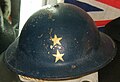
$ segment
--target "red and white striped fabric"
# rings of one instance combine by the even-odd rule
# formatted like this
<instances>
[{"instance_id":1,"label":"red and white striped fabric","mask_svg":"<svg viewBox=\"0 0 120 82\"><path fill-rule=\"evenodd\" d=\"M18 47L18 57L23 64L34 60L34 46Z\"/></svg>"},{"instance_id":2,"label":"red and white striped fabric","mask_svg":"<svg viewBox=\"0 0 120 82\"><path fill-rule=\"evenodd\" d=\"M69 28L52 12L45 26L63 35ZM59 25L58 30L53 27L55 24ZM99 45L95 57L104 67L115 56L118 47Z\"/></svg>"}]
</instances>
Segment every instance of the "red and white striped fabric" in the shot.
<instances>
[{"instance_id":1,"label":"red and white striped fabric","mask_svg":"<svg viewBox=\"0 0 120 82\"><path fill-rule=\"evenodd\" d=\"M102 27L112 20L118 17L120 17L120 0L63 0L67 3L69 3L74 4L82 8L87 12L88 12L88 13L94 20L95 21L98 28L101 27Z\"/></svg>"}]
</instances>

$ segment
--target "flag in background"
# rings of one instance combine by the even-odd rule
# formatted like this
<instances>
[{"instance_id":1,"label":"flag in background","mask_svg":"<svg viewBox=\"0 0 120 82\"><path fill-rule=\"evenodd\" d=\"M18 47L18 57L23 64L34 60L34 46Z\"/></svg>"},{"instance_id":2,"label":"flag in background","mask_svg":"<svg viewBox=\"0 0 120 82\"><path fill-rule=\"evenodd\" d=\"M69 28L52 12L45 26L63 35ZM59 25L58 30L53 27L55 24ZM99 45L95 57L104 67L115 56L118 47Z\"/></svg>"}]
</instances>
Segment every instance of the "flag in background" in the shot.
<instances>
[{"instance_id":1,"label":"flag in background","mask_svg":"<svg viewBox=\"0 0 120 82\"><path fill-rule=\"evenodd\" d=\"M105 26L103 25L105 25L112 20L116 18L120 17L120 0L64 0L65 3L70 3L75 5L83 9L87 12L88 12L88 14L92 17L96 24L98 28L103 27Z\"/></svg>"},{"instance_id":2,"label":"flag in background","mask_svg":"<svg viewBox=\"0 0 120 82\"><path fill-rule=\"evenodd\" d=\"M69 3L73 4L83 9L92 17L96 24L98 28L102 27L112 20L116 18L120 17L120 0L40 0L42 1L38 0L36 0L34 3L34 0L21 0L21 13L20 20L21 18L20 24L20 28L22 28L25 22L29 17L31 14L31 10L32 12L32 13L41 8L42 8L42 6L54 4L59 3L64 3L62 2ZM23 7L26 6L26 1L27 3L27 7ZM37 7L33 5L38 5Z\"/></svg>"}]
</instances>

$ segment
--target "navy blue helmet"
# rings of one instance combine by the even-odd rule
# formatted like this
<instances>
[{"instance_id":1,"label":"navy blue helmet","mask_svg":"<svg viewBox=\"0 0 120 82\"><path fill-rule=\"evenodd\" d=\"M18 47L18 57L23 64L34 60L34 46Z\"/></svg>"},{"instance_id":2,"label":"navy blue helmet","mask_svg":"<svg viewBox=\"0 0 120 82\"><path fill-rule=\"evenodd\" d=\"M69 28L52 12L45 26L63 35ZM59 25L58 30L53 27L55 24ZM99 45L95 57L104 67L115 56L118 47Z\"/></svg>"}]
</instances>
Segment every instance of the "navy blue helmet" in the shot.
<instances>
[{"instance_id":1,"label":"navy blue helmet","mask_svg":"<svg viewBox=\"0 0 120 82\"><path fill-rule=\"evenodd\" d=\"M6 51L5 54L5 61L8 66L11 70L15 72L19 75L21 75L34 78L43 79L49 79L47 80L55 79L53 80L66 79L74 78L94 72L103 67L111 61L115 55L116 51L116 49L113 40L105 34L98 31L95 25L95 24L91 18L86 12L79 8L71 4L64 3L60 3L53 6L42 9L32 15L28 20L24 26L20 35Z\"/></svg>"}]
</instances>

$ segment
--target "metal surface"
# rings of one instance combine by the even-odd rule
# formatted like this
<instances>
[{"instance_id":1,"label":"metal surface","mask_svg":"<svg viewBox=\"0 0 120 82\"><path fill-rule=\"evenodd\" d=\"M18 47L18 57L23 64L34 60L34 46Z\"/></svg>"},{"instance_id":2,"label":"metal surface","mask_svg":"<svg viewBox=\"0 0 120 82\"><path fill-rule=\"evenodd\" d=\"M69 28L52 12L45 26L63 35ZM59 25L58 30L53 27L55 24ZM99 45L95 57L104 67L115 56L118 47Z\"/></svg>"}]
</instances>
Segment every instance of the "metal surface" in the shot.
<instances>
[{"instance_id":1,"label":"metal surface","mask_svg":"<svg viewBox=\"0 0 120 82\"><path fill-rule=\"evenodd\" d=\"M61 3L56 5L39 11L30 17L26 23L22 31L20 36L6 51L5 59L6 63L10 69L16 72L17 74L35 78L51 80L56 80L77 78L78 77L94 72L103 67L111 61L115 55L116 51L114 43L107 35L98 31L93 21L87 13L81 9L75 6L68 4Z\"/></svg>"}]
</instances>

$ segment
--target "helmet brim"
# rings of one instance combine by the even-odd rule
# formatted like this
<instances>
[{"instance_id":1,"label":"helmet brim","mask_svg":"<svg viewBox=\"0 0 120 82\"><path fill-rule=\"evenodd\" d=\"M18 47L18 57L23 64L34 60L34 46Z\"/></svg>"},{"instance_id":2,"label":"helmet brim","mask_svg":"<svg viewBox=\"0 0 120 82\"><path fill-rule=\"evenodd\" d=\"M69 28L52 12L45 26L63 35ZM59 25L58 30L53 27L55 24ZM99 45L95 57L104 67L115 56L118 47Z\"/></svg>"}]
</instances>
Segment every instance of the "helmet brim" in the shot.
<instances>
[{"instance_id":1,"label":"helmet brim","mask_svg":"<svg viewBox=\"0 0 120 82\"><path fill-rule=\"evenodd\" d=\"M5 55L5 61L9 68L18 74L25 76L36 78L42 79L53 80L65 79L76 78L87 74L92 73L100 69L106 65L113 60L114 57L116 53L116 49L115 45L113 41L110 37L105 34L101 32L99 32L100 36L100 44L98 48L98 49L95 50L91 53L93 54L87 55L89 56L85 58L87 59L83 61L83 60L76 61L71 65L64 66L60 65L58 66L42 67L42 69L38 68L40 69L33 69L34 67L33 68L29 68L27 71L26 68L24 65L27 65L28 62L19 61L15 56L17 54L16 51L19 40L15 40L15 42L6 50Z\"/></svg>"}]
</instances>

